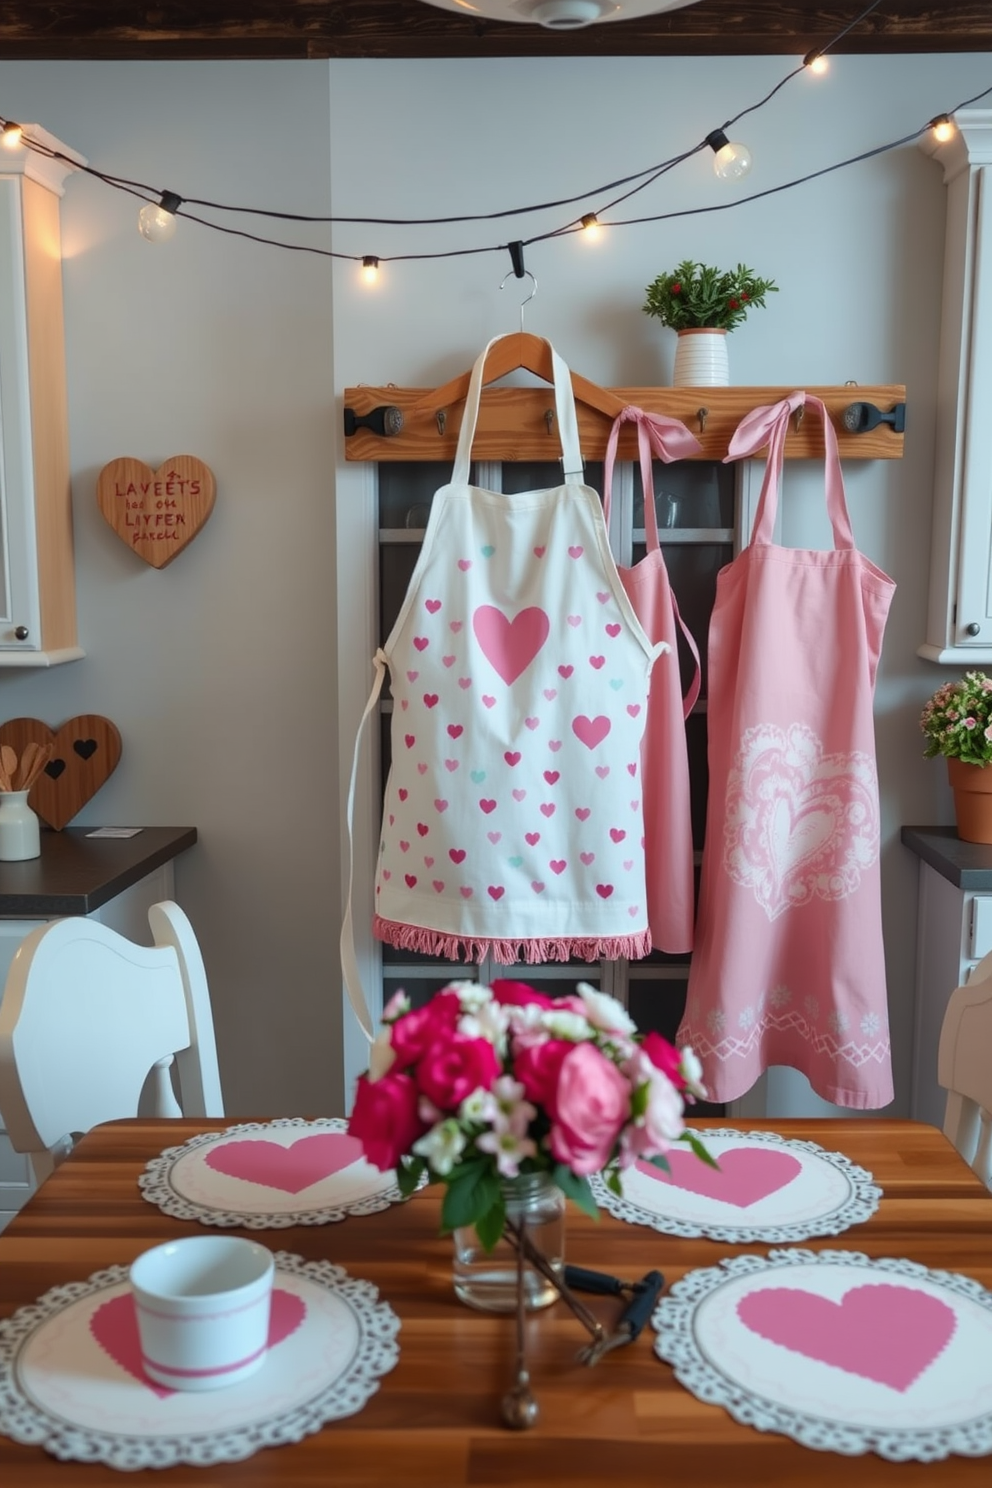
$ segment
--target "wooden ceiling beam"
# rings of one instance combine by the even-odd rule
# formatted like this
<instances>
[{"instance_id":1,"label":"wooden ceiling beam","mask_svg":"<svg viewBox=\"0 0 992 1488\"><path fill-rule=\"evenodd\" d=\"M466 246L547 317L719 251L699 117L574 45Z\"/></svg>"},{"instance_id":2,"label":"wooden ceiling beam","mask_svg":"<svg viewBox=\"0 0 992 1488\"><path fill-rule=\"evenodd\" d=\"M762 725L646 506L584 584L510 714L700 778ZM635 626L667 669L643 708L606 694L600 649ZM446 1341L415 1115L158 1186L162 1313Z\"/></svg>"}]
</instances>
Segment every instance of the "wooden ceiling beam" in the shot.
<instances>
[{"instance_id":1,"label":"wooden ceiling beam","mask_svg":"<svg viewBox=\"0 0 992 1488\"><path fill-rule=\"evenodd\" d=\"M657 16L597 25L563 34L528 24L511 25L462 17L414 0L175 0L106 3L97 0L5 0L0 12L0 59L102 59L405 58L803 54L837 34L857 12L857 4L808 0L708 0ZM987 0L886 0L886 4L858 24L835 49L839 52L884 53L992 51L992 7Z\"/></svg>"}]
</instances>

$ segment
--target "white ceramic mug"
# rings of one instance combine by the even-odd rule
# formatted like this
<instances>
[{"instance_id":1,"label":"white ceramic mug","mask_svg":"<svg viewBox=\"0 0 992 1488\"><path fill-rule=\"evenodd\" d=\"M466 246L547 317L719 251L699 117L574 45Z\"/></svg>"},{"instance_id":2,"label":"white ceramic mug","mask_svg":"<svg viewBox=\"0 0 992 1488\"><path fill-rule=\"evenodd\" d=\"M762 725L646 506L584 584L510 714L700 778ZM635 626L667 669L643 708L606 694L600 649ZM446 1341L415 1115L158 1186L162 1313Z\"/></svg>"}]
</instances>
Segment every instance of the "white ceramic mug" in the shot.
<instances>
[{"instance_id":1,"label":"white ceramic mug","mask_svg":"<svg viewBox=\"0 0 992 1488\"><path fill-rule=\"evenodd\" d=\"M145 1374L156 1383L176 1390L210 1390L239 1382L260 1369L266 1358L274 1269L273 1254L261 1244L234 1236L201 1236L169 1241L141 1254L129 1268Z\"/></svg>"}]
</instances>

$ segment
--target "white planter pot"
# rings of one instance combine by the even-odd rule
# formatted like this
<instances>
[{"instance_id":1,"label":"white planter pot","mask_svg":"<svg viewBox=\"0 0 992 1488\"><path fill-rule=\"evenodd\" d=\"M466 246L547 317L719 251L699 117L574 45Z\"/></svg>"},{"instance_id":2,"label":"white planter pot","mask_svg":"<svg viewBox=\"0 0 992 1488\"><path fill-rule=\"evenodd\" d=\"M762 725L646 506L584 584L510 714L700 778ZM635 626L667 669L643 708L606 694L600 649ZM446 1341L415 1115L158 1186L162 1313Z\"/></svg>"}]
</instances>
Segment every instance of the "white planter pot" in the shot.
<instances>
[{"instance_id":1,"label":"white planter pot","mask_svg":"<svg viewBox=\"0 0 992 1488\"><path fill-rule=\"evenodd\" d=\"M678 337L673 374L673 387L713 386L729 386L729 371L726 330L713 328L693 328L677 332Z\"/></svg>"}]
</instances>

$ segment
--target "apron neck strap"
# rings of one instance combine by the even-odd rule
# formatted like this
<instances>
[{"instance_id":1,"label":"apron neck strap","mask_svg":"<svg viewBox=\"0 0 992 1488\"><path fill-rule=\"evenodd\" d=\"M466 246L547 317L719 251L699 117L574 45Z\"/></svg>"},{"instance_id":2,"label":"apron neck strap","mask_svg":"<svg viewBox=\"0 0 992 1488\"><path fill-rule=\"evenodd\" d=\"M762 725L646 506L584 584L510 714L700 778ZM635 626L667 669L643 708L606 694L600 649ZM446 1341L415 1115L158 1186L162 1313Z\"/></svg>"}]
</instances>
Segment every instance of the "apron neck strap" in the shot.
<instances>
[{"instance_id":1,"label":"apron neck strap","mask_svg":"<svg viewBox=\"0 0 992 1488\"><path fill-rule=\"evenodd\" d=\"M564 476L566 484L582 484L584 480L583 464L580 449L575 403L570 374L565 363L549 343L553 372L557 422L561 445ZM504 336L498 336L489 342L473 366L459 433L451 483L458 485L468 485L472 443L475 432L483 383L484 366L490 350Z\"/></svg>"},{"instance_id":2,"label":"apron neck strap","mask_svg":"<svg viewBox=\"0 0 992 1488\"><path fill-rule=\"evenodd\" d=\"M752 544L771 544L783 471L785 445L790 417L795 410L802 408L811 409L820 415L824 431L826 508L832 529L835 549L854 549L855 543L846 500L835 429L824 404L820 399L803 391L797 391L777 404L754 409L743 419L732 437L724 463L753 456L767 444L769 452L751 539Z\"/></svg>"}]
</instances>

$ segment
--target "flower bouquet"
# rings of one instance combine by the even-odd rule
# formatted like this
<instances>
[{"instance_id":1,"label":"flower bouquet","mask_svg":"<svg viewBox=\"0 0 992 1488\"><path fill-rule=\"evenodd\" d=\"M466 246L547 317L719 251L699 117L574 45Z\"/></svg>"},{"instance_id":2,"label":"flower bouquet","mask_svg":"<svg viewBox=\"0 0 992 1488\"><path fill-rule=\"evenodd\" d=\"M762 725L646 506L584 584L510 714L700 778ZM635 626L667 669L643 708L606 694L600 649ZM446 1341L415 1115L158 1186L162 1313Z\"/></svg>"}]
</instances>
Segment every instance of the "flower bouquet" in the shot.
<instances>
[{"instance_id":1,"label":"flower bouquet","mask_svg":"<svg viewBox=\"0 0 992 1488\"><path fill-rule=\"evenodd\" d=\"M943 684L926 703L920 718L920 727L927 740L924 754L927 759L940 755L983 767L992 762L992 680L982 672L974 670L966 673L963 679Z\"/></svg>"},{"instance_id":2,"label":"flower bouquet","mask_svg":"<svg viewBox=\"0 0 992 1488\"><path fill-rule=\"evenodd\" d=\"M392 997L383 1014L383 1028L372 1047L369 1071L359 1079L349 1131L361 1142L367 1159L381 1170L396 1169L400 1191L410 1195L424 1179L446 1184L441 1220L445 1233L472 1226L484 1250L492 1251L507 1229L508 1195L516 1181L541 1174L588 1213L598 1213L589 1177L600 1172L613 1192L621 1193L621 1173L637 1160L668 1169L665 1153L674 1142L687 1142L702 1160L713 1164L702 1143L683 1124L684 1103L705 1095L699 1062L689 1048L678 1050L655 1032L640 1036L625 1009L613 998L581 982L575 995L551 998L520 982L501 980L490 987L466 981L449 984L422 1007L412 1010L405 992Z\"/></svg>"},{"instance_id":3,"label":"flower bouquet","mask_svg":"<svg viewBox=\"0 0 992 1488\"><path fill-rule=\"evenodd\" d=\"M724 270L688 260L679 263L673 271L659 275L645 290L644 313L660 320L663 325L678 331L693 329L719 329L730 331L743 322L751 309L764 306L767 294L778 291L774 281L761 278L741 263L734 270Z\"/></svg>"}]
</instances>

